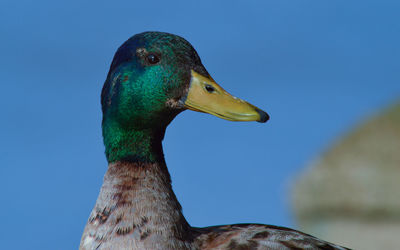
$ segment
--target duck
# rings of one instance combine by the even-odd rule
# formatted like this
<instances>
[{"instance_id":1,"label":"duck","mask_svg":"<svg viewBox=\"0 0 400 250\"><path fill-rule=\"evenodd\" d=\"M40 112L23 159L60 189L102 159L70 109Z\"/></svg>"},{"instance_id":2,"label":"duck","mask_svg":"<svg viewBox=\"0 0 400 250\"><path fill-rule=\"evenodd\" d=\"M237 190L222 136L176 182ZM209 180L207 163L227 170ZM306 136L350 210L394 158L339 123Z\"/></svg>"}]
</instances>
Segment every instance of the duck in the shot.
<instances>
[{"instance_id":1,"label":"duck","mask_svg":"<svg viewBox=\"0 0 400 250\"><path fill-rule=\"evenodd\" d=\"M114 56L101 92L102 124L102 132L108 166L99 195L82 234L79 250L104 249L147 249L151 250L188 249L347 249L293 229L263 224L241 224L212 226L203 228L191 227L183 215L182 208L171 186L171 179L164 157L162 143L167 127L178 114L185 110L190 110L210 114L229 121L255 121L264 123L270 118L266 112L247 102L230 94L214 81L203 65L198 54L190 43L180 36L162 32L142 32L131 37L119 47Z\"/></svg>"}]
</instances>

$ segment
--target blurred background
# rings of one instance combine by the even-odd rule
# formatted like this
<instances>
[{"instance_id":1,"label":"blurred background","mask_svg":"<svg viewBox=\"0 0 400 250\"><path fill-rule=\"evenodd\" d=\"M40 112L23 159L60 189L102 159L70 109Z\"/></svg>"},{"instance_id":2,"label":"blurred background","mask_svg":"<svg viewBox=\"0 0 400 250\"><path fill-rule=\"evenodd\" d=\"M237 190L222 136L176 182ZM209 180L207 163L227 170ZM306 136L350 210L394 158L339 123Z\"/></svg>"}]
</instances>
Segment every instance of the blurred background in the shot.
<instances>
[{"instance_id":1,"label":"blurred background","mask_svg":"<svg viewBox=\"0 0 400 250\"><path fill-rule=\"evenodd\" d=\"M55 1L1 0L0 5L0 76L1 92L0 145L1 249L77 249L84 226L97 197L107 165L101 134L100 92L114 53L120 44L134 34L150 30L169 32L183 36L196 48L205 66L216 81L231 93L254 104L271 114L269 123L233 123L204 114L187 111L179 115L168 128L164 142L164 151L173 182L173 186L188 221L194 226L204 226L245 222L270 224L291 227L349 247L368 249L389 249L399 245L400 221L399 173L400 169L400 67L400 3L396 1L345 0L329 1L312 0L240 1Z\"/></svg>"}]
</instances>

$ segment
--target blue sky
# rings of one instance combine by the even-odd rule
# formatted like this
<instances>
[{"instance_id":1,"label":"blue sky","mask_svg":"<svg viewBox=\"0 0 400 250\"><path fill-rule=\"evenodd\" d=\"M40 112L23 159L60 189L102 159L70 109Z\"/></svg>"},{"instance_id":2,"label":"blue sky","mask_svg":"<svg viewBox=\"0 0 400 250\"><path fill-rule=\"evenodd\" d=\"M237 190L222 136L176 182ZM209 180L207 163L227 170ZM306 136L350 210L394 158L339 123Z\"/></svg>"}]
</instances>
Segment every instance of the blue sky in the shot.
<instances>
[{"instance_id":1,"label":"blue sky","mask_svg":"<svg viewBox=\"0 0 400 250\"><path fill-rule=\"evenodd\" d=\"M265 124L228 122L208 115L187 111L179 115L168 128L164 144L166 159L173 181L173 186L188 221L195 226L250 222L296 227L288 196L294 178L307 164L341 135L367 117L400 97L400 22L398 1L323 1L319 0L233 1L20 1L2 0L0 4L0 48L1 104L0 141L1 177L0 236L3 249L76 249L89 214L95 202L107 167L101 135L100 92L114 53L120 44L136 33L151 30L165 31L183 36L196 48L204 64L215 80L233 94L254 104L270 113L271 121Z\"/></svg>"}]
</instances>

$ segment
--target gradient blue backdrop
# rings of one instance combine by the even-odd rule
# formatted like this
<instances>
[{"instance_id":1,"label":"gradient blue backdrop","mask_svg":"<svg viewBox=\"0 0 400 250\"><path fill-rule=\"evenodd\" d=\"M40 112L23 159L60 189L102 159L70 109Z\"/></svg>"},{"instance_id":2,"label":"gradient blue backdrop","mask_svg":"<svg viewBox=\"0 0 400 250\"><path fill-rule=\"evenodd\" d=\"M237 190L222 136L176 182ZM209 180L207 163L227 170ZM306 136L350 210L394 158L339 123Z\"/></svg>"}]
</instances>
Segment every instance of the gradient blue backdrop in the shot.
<instances>
[{"instance_id":1,"label":"gradient blue backdrop","mask_svg":"<svg viewBox=\"0 0 400 250\"><path fill-rule=\"evenodd\" d=\"M2 249L77 249L84 226L97 197L107 165L100 130L101 116L99 96L109 65L118 46L133 34L149 30L165 31L181 35L193 44L213 78L232 93L268 111L272 120L266 124L252 123L231 123L208 115L187 111L177 117L168 129L164 143L166 159L173 181L173 185L188 220L193 226L200 226L244 222L254 222L296 227L290 208L288 195L294 178L307 163L328 147L333 140L367 116L392 102L400 96L399 60L400 56L400 5L398 1L337 1L315 0L235 1L26 1L1 0L0 5L0 72L1 96L0 149L1 169L0 241Z\"/></svg>"}]
</instances>

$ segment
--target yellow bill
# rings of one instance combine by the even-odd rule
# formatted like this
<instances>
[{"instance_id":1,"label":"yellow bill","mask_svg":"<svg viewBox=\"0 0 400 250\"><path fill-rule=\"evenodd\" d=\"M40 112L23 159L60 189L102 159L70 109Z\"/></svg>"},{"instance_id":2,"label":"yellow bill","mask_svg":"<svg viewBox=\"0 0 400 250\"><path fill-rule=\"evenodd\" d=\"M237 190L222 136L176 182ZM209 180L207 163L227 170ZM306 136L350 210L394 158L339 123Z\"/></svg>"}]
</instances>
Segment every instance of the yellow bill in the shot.
<instances>
[{"instance_id":1,"label":"yellow bill","mask_svg":"<svg viewBox=\"0 0 400 250\"><path fill-rule=\"evenodd\" d=\"M196 111L208 113L227 120L234 121L256 121L264 123L269 119L269 115L265 112L245 101L231 95L221 87L211 78L205 77L197 73L192 70L191 75L191 80L189 90L184 104L186 108Z\"/></svg>"}]
</instances>

